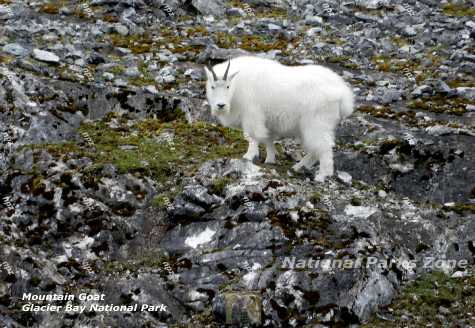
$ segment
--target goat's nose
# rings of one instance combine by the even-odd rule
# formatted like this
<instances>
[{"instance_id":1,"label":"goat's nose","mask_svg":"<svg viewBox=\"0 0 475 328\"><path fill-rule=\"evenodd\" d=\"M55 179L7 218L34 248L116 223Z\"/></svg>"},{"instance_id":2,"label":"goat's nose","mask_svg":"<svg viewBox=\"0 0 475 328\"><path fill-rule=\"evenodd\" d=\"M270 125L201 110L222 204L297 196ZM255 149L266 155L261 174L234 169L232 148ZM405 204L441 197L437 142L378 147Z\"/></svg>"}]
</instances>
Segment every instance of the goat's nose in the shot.
<instances>
[{"instance_id":1,"label":"goat's nose","mask_svg":"<svg viewBox=\"0 0 475 328\"><path fill-rule=\"evenodd\" d=\"M225 106L225 104L221 103L217 104L217 105L219 109L223 109Z\"/></svg>"}]
</instances>

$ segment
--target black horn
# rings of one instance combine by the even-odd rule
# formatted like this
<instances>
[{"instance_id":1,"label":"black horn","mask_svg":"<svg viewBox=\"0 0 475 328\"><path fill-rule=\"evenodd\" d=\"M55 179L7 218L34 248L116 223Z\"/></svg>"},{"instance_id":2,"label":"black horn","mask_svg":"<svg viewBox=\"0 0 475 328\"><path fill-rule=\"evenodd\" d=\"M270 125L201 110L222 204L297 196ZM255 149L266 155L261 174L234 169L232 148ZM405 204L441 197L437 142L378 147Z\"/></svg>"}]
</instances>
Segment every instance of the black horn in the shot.
<instances>
[{"instance_id":1,"label":"black horn","mask_svg":"<svg viewBox=\"0 0 475 328\"><path fill-rule=\"evenodd\" d=\"M217 76L212 67L213 66L210 66L208 67L211 72L213 76L214 81L217 81L218 80Z\"/></svg>"},{"instance_id":2,"label":"black horn","mask_svg":"<svg viewBox=\"0 0 475 328\"><path fill-rule=\"evenodd\" d=\"M226 81L227 79L228 74L230 66L230 60L228 60L228 65L225 72L223 79L224 80Z\"/></svg>"}]
</instances>

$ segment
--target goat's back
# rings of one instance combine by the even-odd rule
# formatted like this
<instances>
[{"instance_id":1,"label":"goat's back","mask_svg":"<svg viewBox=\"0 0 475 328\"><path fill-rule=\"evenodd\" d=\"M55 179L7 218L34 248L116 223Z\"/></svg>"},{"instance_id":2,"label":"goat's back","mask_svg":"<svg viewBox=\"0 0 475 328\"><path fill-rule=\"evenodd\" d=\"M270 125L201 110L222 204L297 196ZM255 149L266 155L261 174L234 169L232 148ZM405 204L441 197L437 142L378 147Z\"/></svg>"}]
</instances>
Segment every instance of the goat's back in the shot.
<instances>
[{"instance_id":1,"label":"goat's back","mask_svg":"<svg viewBox=\"0 0 475 328\"><path fill-rule=\"evenodd\" d=\"M324 102L332 102L350 98L352 103L352 91L341 77L330 69L323 66L315 65L287 66L269 59L250 56L242 56L231 60L229 75L239 71L233 82L234 96L234 103L246 108L251 104L258 104L264 111L273 111L274 116L278 112L287 113L291 112L296 113L300 111L306 112L314 110L325 110ZM213 67L219 77L223 76L227 66L227 61ZM341 113L344 118L348 113Z\"/></svg>"}]
</instances>

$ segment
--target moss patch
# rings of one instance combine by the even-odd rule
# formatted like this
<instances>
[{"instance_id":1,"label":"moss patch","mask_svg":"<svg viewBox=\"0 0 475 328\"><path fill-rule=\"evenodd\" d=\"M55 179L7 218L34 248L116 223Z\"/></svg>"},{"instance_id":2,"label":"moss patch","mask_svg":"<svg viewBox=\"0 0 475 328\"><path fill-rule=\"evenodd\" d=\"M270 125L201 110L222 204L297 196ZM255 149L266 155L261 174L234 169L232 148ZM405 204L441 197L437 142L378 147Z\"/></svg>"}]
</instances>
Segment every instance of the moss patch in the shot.
<instances>
[{"instance_id":1,"label":"moss patch","mask_svg":"<svg viewBox=\"0 0 475 328\"><path fill-rule=\"evenodd\" d=\"M63 6L63 3L61 2L48 2L50 3L46 3L40 6L39 11L45 13L49 14L56 15L59 13L59 9Z\"/></svg>"},{"instance_id":2,"label":"moss patch","mask_svg":"<svg viewBox=\"0 0 475 328\"><path fill-rule=\"evenodd\" d=\"M430 112L439 113L458 115L458 116L463 115L466 111L466 104L475 104L475 101L471 101L460 97L455 97L449 98L445 96L441 95L436 95L426 99L420 99L412 100L407 103L408 108L420 110L425 110Z\"/></svg>"},{"instance_id":3,"label":"moss patch","mask_svg":"<svg viewBox=\"0 0 475 328\"><path fill-rule=\"evenodd\" d=\"M3 64L8 64L14 61L15 60L15 56L6 54L1 54L0 52L0 63Z\"/></svg>"},{"instance_id":4,"label":"moss patch","mask_svg":"<svg viewBox=\"0 0 475 328\"><path fill-rule=\"evenodd\" d=\"M440 271L423 275L413 282L407 285L389 307L394 318L394 322L375 318L367 324L362 326L366 328L385 327L425 327L429 326L434 327L451 326L463 318L468 321L464 323L469 324L475 315L474 311L475 307L475 277L472 272L470 276L462 278L451 278ZM445 320L437 316L440 305L450 310L448 314L444 314ZM400 317L405 316L404 320ZM471 319L468 313L471 313Z\"/></svg>"},{"instance_id":5,"label":"moss patch","mask_svg":"<svg viewBox=\"0 0 475 328\"><path fill-rule=\"evenodd\" d=\"M448 54L443 53L443 48L440 46L429 48L424 54L423 59L417 58L397 58L397 55L392 56L386 55L377 55L373 57L371 61L376 69L383 72L388 72L403 75L407 77L413 77L417 82L421 82L427 79L439 78L439 68L443 61L448 59ZM400 39L392 39L395 44L406 42Z\"/></svg>"},{"instance_id":6,"label":"moss patch","mask_svg":"<svg viewBox=\"0 0 475 328\"><path fill-rule=\"evenodd\" d=\"M234 181L235 180L229 177L221 177L216 179L215 179L209 188L209 192L220 196L224 196L224 191L226 186Z\"/></svg>"},{"instance_id":7,"label":"moss patch","mask_svg":"<svg viewBox=\"0 0 475 328\"><path fill-rule=\"evenodd\" d=\"M300 38L295 38L290 41L285 39L281 37L275 37L267 35L245 35L241 37L235 36L225 32L221 32L214 33L214 38L217 45L221 48L238 48L243 49L247 51L254 52L258 52L274 50L280 50L284 53L288 52L287 51L287 46L292 43L295 47L300 42Z\"/></svg>"},{"instance_id":8,"label":"moss patch","mask_svg":"<svg viewBox=\"0 0 475 328\"><path fill-rule=\"evenodd\" d=\"M475 16L475 7L471 6L467 1L467 4L461 4L449 3L445 4L442 8L444 14L450 16Z\"/></svg>"},{"instance_id":9,"label":"moss patch","mask_svg":"<svg viewBox=\"0 0 475 328\"><path fill-rule=\"evenodd\" d=\"M82 133L86 133L92 141L93 149L83 143L75 143L71 142L58 144L34 145L30 147L46 149L52 156L64 158L81 157L91 158L97 167L110 163L116 167L119 173L130 173L148 176L160 182L166 182L173 176L193 173L204 161L225 157L240 157L245 152L247 144L240 131L204 123L187 124L182 118L177 118L172 114L168 115L164 114L162 120L148 119L136 122L131 126L119 120L121 125L116 128L110 128L105 119L89 124L82 125L80 129ZM173 132L173 141L160 140L163 132Z\"/></svg>"},{"instance_id":10,"label":"moss patch","mask_svg":"<svg viewBox=\"0 0 475 328\"><path fill-rule=\"evenodd\" d=\"M475 214L475 204L467 204L461 203L457 203L453 206L444 206L443 209L447 211L453 211L460 215L463 215L469 213Z\"/></svg>"},{"instance_id":11,"label":"moss patch","mask_svg":"<svg viewBox=\"0 0 475 328\"><path fill-rule=\"evenodd\" d=\"M157 35L147 32L143 34L122 35L117 33L110 34L105 41L108 41L115 47L129 48L134 54L140 54L160 51L160 49L167 48L174 53L185 53L196 54L205 47L201 45L191 45L190 42L192 38L202 35L207 35L205 29L197 27L193 28L188 27L184 28L173 29L168 27L162 27ZM187 35L189 33L188 37L184 37L183 34Z\"/></svg>"}]
</instances>

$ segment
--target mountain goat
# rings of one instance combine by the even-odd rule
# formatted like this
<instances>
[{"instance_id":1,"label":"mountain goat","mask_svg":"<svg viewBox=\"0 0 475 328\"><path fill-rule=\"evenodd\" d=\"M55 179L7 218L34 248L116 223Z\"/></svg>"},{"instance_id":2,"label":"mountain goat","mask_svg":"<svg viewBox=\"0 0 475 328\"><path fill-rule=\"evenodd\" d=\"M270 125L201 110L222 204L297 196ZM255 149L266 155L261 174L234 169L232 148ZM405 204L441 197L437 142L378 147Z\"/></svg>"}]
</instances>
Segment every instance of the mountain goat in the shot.
<instances>
[{"instance_id":1,"label":"mountain goat","mask_svg":"<svg viewBox=\"0 0 475 328\"><path fill-rule=\"evenodd\" d=\"M249 146L244 158L252 161L259 156L258 143L265 143L267 155L264 163L275 163L275 155L274 140L287 137L300 138L306 153L302 160L292 167L297 172L303 167L310 168L319 160L321 165L314 181L323 182L327 176L334 174L333 161L334 131L339 121L353 113L353 92L340 76L328 68L316 65L294 66L286 66L270 59L248 56L241 56L205 69L207 77L206 92L212 115L217 117L221 124L228 127L241 128L248 137Z\"/></svg>"}]
</instances>

